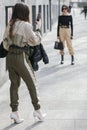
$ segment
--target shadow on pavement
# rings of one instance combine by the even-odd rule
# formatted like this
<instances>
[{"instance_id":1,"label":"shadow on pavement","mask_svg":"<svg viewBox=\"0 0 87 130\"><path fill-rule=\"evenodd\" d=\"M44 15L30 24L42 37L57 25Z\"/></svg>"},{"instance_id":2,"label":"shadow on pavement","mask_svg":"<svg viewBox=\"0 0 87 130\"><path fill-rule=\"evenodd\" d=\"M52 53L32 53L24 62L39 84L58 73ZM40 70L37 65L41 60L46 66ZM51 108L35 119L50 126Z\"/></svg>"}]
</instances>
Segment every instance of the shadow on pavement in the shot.
<instances>
[{"instance_id":1,"label":"shadow on pavement","mask_svg":"<svg viewBox=\"0 0 87 130\"><path fill-rule=\"evenodd\" d=\"M24 129L27 130L31 130L32 129L43 122L39 121L37 122L36 122Z\"/></svg>"},{"instance_id":2,"label":"shadow on pavement","mask_svg":"<svg viewBox=\"0 0 87 130\"><path fill-rule=\"evenodd\" d=\"M3 130L9 130L16 126L17 125L19 124L14 123L4 128Z\"/></svg>"},{"instance_id":3,"label":"shadow on pavement","mask_svg":"<svg viewBox=\"0 0 87 130\"><path fill-rule=\"evenodd\" d=\"M50 75L50 76L53 75L59 71L62 70L62 71L68 68L70 68L70 66L73 67L69 64L70 65L67 65L63 64L65 65L58 64L56 65L51 66L49 67L43 68L38 72L42 74L38 74L39 78L42 79L40 78L46 77ZM68 71L69 71L69 70L68 69ZM61 74L61 73L60 72L60 74ZM39 75L40 75L41 76L39 76Z\"/></svg>"}]
</instances>

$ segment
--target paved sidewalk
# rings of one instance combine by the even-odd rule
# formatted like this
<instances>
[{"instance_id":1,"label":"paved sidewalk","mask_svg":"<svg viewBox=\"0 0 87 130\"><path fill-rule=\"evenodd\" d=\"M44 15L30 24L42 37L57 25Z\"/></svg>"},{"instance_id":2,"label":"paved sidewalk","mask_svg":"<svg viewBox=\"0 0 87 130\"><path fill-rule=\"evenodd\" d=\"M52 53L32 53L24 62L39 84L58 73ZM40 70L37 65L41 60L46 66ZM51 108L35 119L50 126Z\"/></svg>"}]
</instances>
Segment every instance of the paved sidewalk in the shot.
<instances>
[{"instance_id":1,"label":"paved sidewalk","mask_svg":"<svg viewBox=\"0 0 87 130\"><path fill-rule=\"evenodd\" d=\"M19 104L20 115L25 119L24 122L18 125L12 124L9 117L10 110L9 105L9 87L10 81L7 81L4 85L0 90L0 130L87 130L87 78L87 48L87 38L85 26L87 25L86 21L83 20L83 17L76 17L75 22L75 35L73 40L73 44L75 51L75 65L73 66L70 65L70 57L68 53L67 49L65 49L65 61L64 65L61 66L59 63L60 59L60 55L58 55L58 51L57 51L53 49L54 43L56 39L56 31L57 25L56 23L53 27L52 32L50 32L45 36L43 38L43 44L46 50L49 57L49 61L50 61L48 65L44 65L42 61L39 64L39 71L35 73L39 85L38 89L41 102L42 110L46 112L47 114L45 121L41 123L42 122L34 121L34 119L32 113L33 113L33 109L25 83L24 84L23 80L19 91L20 99L20 106ZM77 18L78 21L82 19L82 23L76 21ZM82 28L83 33L81 34L80 32ZM80 27L84 24L83 28Z\"/></svg>"}]
</instances>

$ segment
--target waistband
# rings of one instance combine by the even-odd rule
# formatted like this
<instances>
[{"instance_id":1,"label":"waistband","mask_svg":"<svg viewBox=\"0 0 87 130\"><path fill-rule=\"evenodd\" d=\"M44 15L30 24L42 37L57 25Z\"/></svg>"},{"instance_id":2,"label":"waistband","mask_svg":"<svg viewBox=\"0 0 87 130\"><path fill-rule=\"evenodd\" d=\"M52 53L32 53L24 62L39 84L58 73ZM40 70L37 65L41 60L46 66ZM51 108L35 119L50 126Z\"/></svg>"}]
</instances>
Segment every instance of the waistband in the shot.
<instances>
[{"instance_id":1,"label":"waistband","mask_svg":"<svg viewBox=\"0 0 87 130\"><path fill-rule=\"evenodd\" d=\"M13 45L10 46L10 48L22 49L24 47L20 47L18 46L13 44Z\"/></svg>"},{"instance_id":2,"label":"waistband","mask_svg":"<svg viewBox=\"0 0 87 130\"><path fill-rule=\"evenodd\" d=\"M69 28L69 26L65 25L61 25L61 28Z\"/></svg>"},{"instance_id":3,"label":"waistband","mask_svg":"<svg viewBox=\"0 0 87 130\"><path fill-rule=\"evenodd\" d=\"M19 55L23 53L23 51L22 47L17 46L15 45L11 45L9 48L9 53Z\"/></svg>"}]
</instances>

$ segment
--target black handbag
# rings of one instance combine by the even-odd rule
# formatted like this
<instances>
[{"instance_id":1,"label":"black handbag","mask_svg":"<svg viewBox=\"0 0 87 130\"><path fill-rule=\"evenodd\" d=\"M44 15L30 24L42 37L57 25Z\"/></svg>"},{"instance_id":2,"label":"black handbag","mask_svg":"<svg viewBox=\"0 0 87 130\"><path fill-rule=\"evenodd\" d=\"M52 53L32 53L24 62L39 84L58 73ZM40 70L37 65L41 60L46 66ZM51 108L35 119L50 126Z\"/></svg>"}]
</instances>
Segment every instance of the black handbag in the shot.
<instances>
[{"instance_id":1,"label":"black handbag","mask_svg":"<svg viewBox=\"0 0 87 130\"><path fill-rule=\"evenodd\" d=\"M4 50L3 43L4 42L1 42L0 47L0 58L3 58L7 56L8 52L5 48Z\"/></svg>"},{"instance_id":2,"label":"black handbag","mask_svg":"<svg viewBox=\"0 0 87 130\"><path fill-rule=\"evenodd\" d=\"M55 41L54 48L55 49L63 50L64 48L63 43L61 41L57 42L59 41Z\"/></svg>"}]
</instances>

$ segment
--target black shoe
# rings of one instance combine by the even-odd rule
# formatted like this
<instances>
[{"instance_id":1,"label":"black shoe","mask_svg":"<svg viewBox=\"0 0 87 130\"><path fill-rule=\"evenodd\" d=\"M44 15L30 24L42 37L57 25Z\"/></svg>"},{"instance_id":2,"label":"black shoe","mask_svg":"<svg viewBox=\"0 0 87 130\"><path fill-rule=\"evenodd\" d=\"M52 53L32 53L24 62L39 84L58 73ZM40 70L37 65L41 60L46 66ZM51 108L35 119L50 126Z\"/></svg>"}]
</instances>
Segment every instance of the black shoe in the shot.
<instances>
[{"instance_id":1,"label":"black shoe","mask_svg":"<svg viewBox=\"0 0 87 130\"><path fill-rule=\"evenodd\" d=\"M75 56L71 55L71 65L74 65L74 57Z\"/></svg>"},{"instance_id":2,"label":"black shoe","mask_svg":"<svg viewBox=\"0 0 87 130\"><path fill-rule=\"evenodd\" d=\"M71 65L74 65L76 63L72 62L71 61Z\"/></svg>"},{"instance_id":3,"label":"black shoe","mask_svg":"<svg viewBox=\"0 0 87 130\"><path fill-rule=\"evenodd\" d=\"M64 61L61 61L60 64L64 64Z\"/></svg>"}]
</instances>

